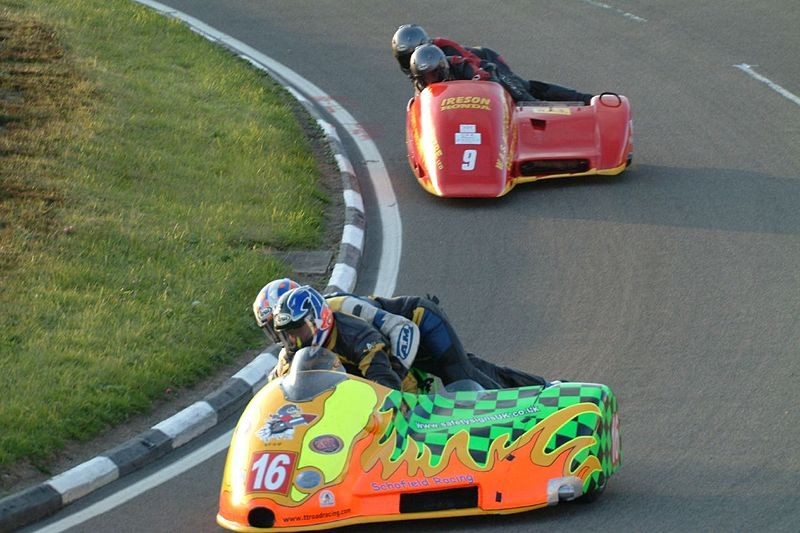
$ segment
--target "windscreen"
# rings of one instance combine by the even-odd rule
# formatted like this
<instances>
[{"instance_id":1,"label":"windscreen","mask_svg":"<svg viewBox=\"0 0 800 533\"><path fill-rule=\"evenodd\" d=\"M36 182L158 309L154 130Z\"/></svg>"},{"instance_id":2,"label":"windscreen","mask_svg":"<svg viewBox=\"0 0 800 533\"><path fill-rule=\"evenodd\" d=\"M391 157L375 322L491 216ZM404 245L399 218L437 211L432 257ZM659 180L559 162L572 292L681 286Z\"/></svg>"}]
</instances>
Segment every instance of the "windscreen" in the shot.
<instances>
[{"instance_id":1,"label":"windscreen","mask_svg":"<svg viewBox=\"0 0 800 533\"><path fill-rule=\"evenodd\" d=\"M301 349L294 355L289 372L281 384L285 397L289 400L298 402L310 400L322 393L333 388L338 384L347 379L345 371L337 355L324 348L313 347Z\"/></svg>"}]
</instances>

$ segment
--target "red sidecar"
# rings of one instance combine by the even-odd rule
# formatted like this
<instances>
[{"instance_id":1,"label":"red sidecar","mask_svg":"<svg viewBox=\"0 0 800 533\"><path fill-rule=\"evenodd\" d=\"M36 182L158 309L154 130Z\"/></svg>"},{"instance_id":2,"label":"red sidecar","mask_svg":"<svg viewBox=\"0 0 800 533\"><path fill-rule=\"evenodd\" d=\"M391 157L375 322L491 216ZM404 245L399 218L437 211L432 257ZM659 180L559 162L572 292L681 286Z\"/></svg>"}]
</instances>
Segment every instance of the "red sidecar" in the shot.
<instances>
[{"instance_id":1,"label":"red sidecar","mask_svg":"<svg viewBox=\"0 0 800 533\"><path fill-rule=\"evenodd\" d=\"M501 197L518 183L554 178L591 175L615 175L621 173L632 161L632 119L629 101L625 96L609 93L595 96L589 106L579 102L514 102L500 84L489 81L449 81L430 85L410 101L407 108L406 138L409 163L421 186L434 195L445 197Z\"/></svg>"}]
</instances>

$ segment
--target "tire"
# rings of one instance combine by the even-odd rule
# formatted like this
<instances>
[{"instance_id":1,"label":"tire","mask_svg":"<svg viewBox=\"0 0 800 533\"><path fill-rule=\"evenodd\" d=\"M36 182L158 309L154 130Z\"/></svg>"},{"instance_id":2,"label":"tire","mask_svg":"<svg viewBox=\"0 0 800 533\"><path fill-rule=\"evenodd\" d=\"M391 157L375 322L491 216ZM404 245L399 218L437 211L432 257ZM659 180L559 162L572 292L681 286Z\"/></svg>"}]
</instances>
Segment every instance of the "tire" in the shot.
<instances>
[{"instance_id":1,"label":"tire","mask_svg":"<svg viewBox=\"0 0 800 533\"><path fill-rule=\"evenodd\" d=\"M605 491L607 484L607 480L604 480L603 484L597 487L591 489L582 495L578 500L582 503L587 504L595 502L603 493Z\"/></svg>"}]
</instances>

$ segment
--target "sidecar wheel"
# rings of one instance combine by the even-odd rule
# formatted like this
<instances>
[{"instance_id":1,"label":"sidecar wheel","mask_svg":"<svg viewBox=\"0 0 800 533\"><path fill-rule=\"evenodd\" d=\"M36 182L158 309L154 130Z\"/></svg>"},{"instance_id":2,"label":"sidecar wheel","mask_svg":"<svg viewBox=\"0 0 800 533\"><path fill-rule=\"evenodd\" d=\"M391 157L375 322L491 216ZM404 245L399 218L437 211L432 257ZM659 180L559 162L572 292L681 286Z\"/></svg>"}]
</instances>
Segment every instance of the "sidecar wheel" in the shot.
<instances>
[{"instance_id":1,"label":"sidecar wheel","mask_svg":"<svg viewBox=\"0 0 800 533\"><path fill-rule=\"evenodd\" d=\"M592 503L598 499L602 494L605 490L607 485L607 480L603 480L605 481L599 486L591 488L578 499L582 503L589 504L587 503Z\"/></svg>"}]
</instances>

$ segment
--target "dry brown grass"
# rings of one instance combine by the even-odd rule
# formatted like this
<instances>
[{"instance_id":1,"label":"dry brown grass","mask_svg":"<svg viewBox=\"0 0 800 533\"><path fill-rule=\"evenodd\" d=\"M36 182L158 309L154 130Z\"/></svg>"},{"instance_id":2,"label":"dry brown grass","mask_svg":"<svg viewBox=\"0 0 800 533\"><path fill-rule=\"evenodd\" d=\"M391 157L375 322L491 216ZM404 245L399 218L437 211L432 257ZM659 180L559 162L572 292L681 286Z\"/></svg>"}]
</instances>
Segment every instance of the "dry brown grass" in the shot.
<instances>
[{"instance_id":1,"label":"dry brown grass","mask_svg":"<svg viewBox=\"0 0 800 533\"><path fill-rule=\"evenodd\" d=\"M21 19L10 13L0 12L0 173L0 279L4 279L9 271L14 268L21 253L46 237L57 228L58 208L63 202L62 196L53 184L53 177L57 169L54 163L66 137L73 134L70 118L72 113L85 106L87 101L80 92L87 86L66 59L63 45L59 42L53 29L36 21Z\"/></svg>"}]
</instances>

